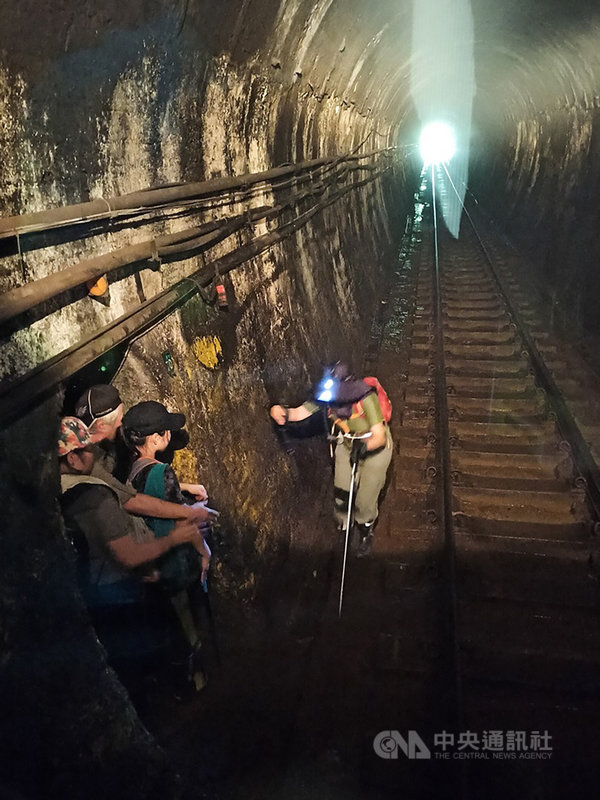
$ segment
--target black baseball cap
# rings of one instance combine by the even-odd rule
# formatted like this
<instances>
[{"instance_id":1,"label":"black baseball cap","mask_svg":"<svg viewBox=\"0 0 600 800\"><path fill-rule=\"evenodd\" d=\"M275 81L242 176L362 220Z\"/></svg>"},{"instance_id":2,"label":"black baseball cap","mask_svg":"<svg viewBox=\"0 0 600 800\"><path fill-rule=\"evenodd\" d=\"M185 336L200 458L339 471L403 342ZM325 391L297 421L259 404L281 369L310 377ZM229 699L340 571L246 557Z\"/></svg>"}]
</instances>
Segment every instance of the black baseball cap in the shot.
<instances>
[{"instance_id":1,"label":"black baseball cap","mask_svg":"<svg viewBox=\"0 0 600 800\"><path fill-rule=\"evenodd\" d=\"M89 427L95 420L106 416L117 408L122 402L119 393L115 387L109 384L99 384L91 387L85 391L77 401L75 409L75 415Z\"/></svg>"},{"instance_id":2,"label":"black baseball cap","mask_svg":"<svg viewBox=\"0 0 600 800\"><path fill-rule=\"evenodd\" d=\"M144 401L133 406L124 416L122 425L124 429L138 434L142 436L167 430L177 431L184 427L186 419L184 414L178 413L170 413L162 403L155 401Z\"/></svg>"}]
</instances>

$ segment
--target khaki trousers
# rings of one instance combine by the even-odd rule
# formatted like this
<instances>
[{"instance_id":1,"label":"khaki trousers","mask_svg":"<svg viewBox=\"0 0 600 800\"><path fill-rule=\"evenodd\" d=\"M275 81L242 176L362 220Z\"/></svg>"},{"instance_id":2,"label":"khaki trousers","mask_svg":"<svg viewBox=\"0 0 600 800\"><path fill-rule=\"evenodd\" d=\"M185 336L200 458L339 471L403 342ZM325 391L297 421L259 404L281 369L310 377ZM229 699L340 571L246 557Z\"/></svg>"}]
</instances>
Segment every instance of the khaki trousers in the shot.
<instances>
[{"instance_id":1,"label":"khaki trousers","mask_svg":"<svg viewBox=\"0 0 600 800\"><path fill-rule=\"evenodd\" d=\"M357 467L354 500L354 521L359 524L374 522L378 514L378 501L379 495L385 483L387 470L391 461L393 450L393 443L388 433L388 441L386 447L377 453L359 461ZM350 462L350 450L345 444L341 443L336 445L335 456L334 489L334 516L338 525L345 527L347 519L349 494L352 466Z\"/></svg>"}]
</instances>

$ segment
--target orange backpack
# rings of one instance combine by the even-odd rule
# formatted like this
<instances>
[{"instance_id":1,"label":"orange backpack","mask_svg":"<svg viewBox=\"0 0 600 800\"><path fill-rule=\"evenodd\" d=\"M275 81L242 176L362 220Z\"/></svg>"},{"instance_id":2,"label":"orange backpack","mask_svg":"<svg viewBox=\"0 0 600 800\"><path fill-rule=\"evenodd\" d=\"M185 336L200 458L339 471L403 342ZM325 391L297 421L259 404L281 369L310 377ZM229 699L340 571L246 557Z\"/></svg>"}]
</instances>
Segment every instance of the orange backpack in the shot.
<instances>
[{"instance_id":1,"label":"orange backpack","mask_svg":"<svg viewBox=\"0 0 600 800\"><path fill-rule=\"evenodd\" d=\"M386 423L390 422L392 414L392 404L386 392L376 377L368 376L363 379L366 384L372 387L376 391L383 418ZM362 403L360 400L356 405L358 412L362 414Z\"/></svg>"}]
</instances>

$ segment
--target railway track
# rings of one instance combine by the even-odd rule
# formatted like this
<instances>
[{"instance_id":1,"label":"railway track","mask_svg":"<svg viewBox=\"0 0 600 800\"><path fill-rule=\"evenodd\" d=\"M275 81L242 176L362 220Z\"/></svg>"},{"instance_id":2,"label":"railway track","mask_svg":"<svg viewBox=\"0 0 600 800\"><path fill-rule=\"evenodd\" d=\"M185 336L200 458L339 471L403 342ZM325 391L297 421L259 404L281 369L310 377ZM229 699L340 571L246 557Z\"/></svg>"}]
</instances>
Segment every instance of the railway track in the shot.
<instances>
[{"instance_id":1,"label":"railway track","mask_svg":"<svg viewBox=\"0 0 600 800\"><path fill-rule=\"evenodd\" d=\"M337 619L342 542L333 542L328 500L323 511L322 552L310 555L289 628L273 630L274 647L284 647L289 659L280 693L264 679L258 664L250 681L255 700L250 717L271 757L268 775L248 771L248 781L222 797L250 796L257 787L262 797L324 796L376 800L393 797L445 800L556 799L591 795L599 780L594 741L600 720L600 623L594 519L581 476L591 465L577 465L580 442L565 441L565 420L550 409L563 401L581 417L582 387L563 346L553 340L514 273L515 255L487 233L482 244L465 223L459 240L435 239L430 209L418 203L387 296L383 298L367 348L365 374L377 375L393 401L392 431L396 450L371 559L349 559L342 620ZM543 391L533 373L531 351L561 387ZM386 731L389 759L375 744Z\"/></svg>"},{"instance_id":2,"label":"railway track","mask_svg":"<svg viewBox=\"0 0 600 800\"><path fill-rule=\"evenodd\" d=\"M392 477L383 506L372 560L349 563L342 624L325 624L321 642L316 643L297 729L312 732L315 759L330 747L350 761L360 740L358 773L366 797L389 797L391 792L413 798L565 798L576 784L584 794L599 781L593 743L600 719L600 614L598 580L591 566L598 561L592 498L581 475L594 467L577 461L582 442L565 439L575 422L567 414L580 400L566 349L553 340L514 273L515 255L489 233L481 241L465 219L460 241L435 236L431 208L418 205L408 246L377 325L380 347L368 347L368 372L378 375L394 402L392 429L396 450ZM374 754L374 738L384 730L404 736L408 757L396 741L395 759ZM408 744L410 730L425 744L431 758L418 759ZM333 621L338 588L337 568L333 571L328 615Z\"/></svg>"},{"instance_id":3,"label":"railway track","mask_svg":"<svg viewBox=\"0 0 600 800\"><path fill-rule=\"evenodd\" d=\"M406 496L397 514L387 520L386 575L397 575L397 600L421 605L422 618L407 641L397 623L379 634L398 671L430 679L435 701L429 705L429 724L422 722L435 756L456 763L449 796L524 797L566 797L574 778L592 786L598 777L591 744L600 719L600 626L598 580L589 567L595 560L594 518L582 474L590 469L589 462L578 464L580 442L562 438L575 424L550 411L565 400L553 380L568 385L569 365L529 304L497 242L488 250L465 219L459 242L435 233L433 220L425 220L415 280L415 301L402 418L395 432L397 446L395 489ZM511 787L494 783L494 760L509 761ZM549 383L543 388L529 349L533 348Z\"/></svg>"}]
</instances>

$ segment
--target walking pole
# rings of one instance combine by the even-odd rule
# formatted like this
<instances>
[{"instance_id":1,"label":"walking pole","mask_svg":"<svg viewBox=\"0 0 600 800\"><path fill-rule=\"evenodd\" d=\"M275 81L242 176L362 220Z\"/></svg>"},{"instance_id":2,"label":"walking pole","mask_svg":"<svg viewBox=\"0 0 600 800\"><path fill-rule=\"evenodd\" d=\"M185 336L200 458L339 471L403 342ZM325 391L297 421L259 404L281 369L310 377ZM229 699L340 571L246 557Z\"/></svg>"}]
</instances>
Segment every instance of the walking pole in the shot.
<instances>
[{"instance_id":1,"label":"walking pole","mask_svg":"<svg viewBox=\"0 0 600 800\"><path fill-rule=\"evenodd\" d=\"M350 531L350 526L353 498L353 494L357 464L357 460L354 460L352 467L348 506L348 510L343 561L339 601L338 616L341 620L342 612L343 597L348 547Z\"/></svg>"},{"instance_id":2,"label":"walking pole","mask_svg":"<svg viewBox=\"0 0 600 800\"><path fill-rule=\"evenodd\" d=\"M351 459L352 465L351 480L350 482L347 521L342 570L338 612L338 618L341 619L342 613L343 598L348 548L349 539L355 481L358 461L358 455L355 450L357 442L364 440L371 436L370 431L369 433L359 436L351 436L344 434L345 438L352 438L352 444Z\"/></svg>"}]
</instances>

